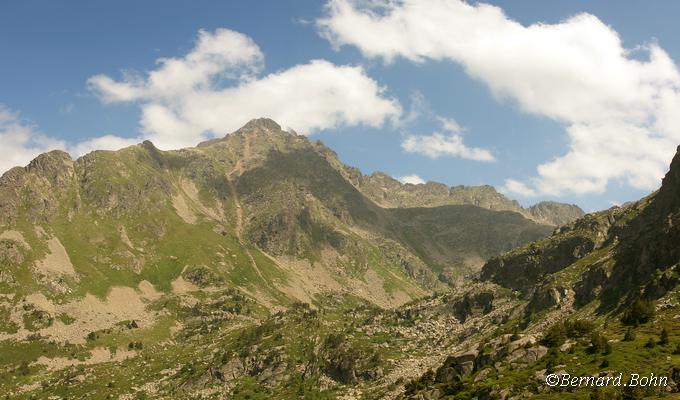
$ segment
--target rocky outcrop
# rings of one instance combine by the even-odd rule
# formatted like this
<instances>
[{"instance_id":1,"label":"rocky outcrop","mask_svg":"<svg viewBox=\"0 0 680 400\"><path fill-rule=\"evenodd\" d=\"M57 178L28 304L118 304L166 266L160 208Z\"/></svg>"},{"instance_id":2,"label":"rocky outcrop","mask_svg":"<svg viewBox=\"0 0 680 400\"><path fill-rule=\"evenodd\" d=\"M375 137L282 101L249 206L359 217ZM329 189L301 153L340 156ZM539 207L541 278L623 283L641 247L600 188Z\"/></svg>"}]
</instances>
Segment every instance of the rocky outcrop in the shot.
<instances>
[{"instance_id":1,"label":"rocky outcrop","mask_svg":"<svg viewBox=\"0 0 680 400\"><path fill-rule=\"evenodd\" d=\"M459 321L464 322L470 317L476 316L476 317L487 314L493 309L494 294L493 291L486 291L473 294L467 294L460 300L452 304L453 313Z\"/></svg>"},{"instance_id":2,"label":"rocky outcrop","mask_svg":"<svg viewBox=\"0 0 680 400\"><path fill-rule=\"evenodd\" d=\"M6 172L0 179L0 226L15 224L20 209L24 208L26 218L34 223L44 223L49 221L54 217L65 199L67 191L72 188L74 181L74 163L68 154L59 150L55 150L40 155L33 160L24 168L16 167Z\"/></svg>"},{"instance_id":3,"label":"rocky outcrop","mask_svg":"<svg viewBox=\"0 0 680 400\"><path fill-rule=\"evenodd\" d=\"M605 285L611 275L611 271L607 267L607 262L603 262L591 266L582 276L582 277L574 286L576 305L578 307L585 305L594 300L601 294L603 285Z\"/></svg>"},{"instance_id":4,"label":"rocky outcrop","mask_svg":"<svg viewBox=\"0 0 680 400\"><path fill-rule=\"evenodd\" d=\"M526 314L530 315L534 313L538 313L545 310L562 305L569 301L569 299L573 298L573 290L564 287L560 285L546 284L548 285L542 285L533 291L529 302L525 309Z\"/></svg>"},{"instance_id":5,"label":"rocky outcrop","mask_svg":"<svg viewBox=\"0 0 680 400\"><path fill-rule=\"evenodd\" d=\"M558 226L565 225L578 219L585 215L584 211L579 207L577 205L561 203L553 201L543 201L529 207L526 211L534 220L551 225Z\"/></svg>"},{"instance_id":6,"label":"rocky outcrop","mask_svg":"<svg viewBox=\"0 0 680 400\"><path fill-rule=\"evenodd\" d=\"M585 255L595 247L595 242L589 237L585 235L566 235L564 236L553 236L543 241L535 242L527 246L504 255L492 258L482 267L481 279L495 282L502 286L526 292L548 275L564 269Z\"/></svg>"},{"instance_id":7,"label":"rocky outcrop","mask_svg":"<svg viewBox=\"0 0 680 400\"><path fill-rule=\"evenodd\" d=\"M481 279L495 282L503 286L526 293L533 287L549 276L568 267L597 250L610 246L621 239L623 227L628 225L633 215L638 215L644 207L640 204L636 204L625 207L616 207L600 212L589 214L569 224L557 228L550 237L515 249L500 256L491 258L482 268ZM593 262L605 262L608 256L603 259L596 257Z\"/></svg>"},{"instance_id":8,"label":"rocky outcrop","mask_svg":"<svg viewBox=\"0 0 680 400\"><path fill-rule=\"evenodd\" d=\"M445 361L437 368L434 374L426 373L420 379L420 385L439 388L409 394L407 385L407 398L438 398L445 392L454 393L463 388L463 380L469 380L471 375L475 374L474 378L475 382L480 381L493 372L497 373L509 368L520 368L524 365L535 363L547 355L548 348L538 344L537 339L530 335L523 335L516 337L508 335L503 335L480 347L480 349L468 350L447 357ZM419 386L418 384L409 386Z\"/></svg>"}]
</instances>

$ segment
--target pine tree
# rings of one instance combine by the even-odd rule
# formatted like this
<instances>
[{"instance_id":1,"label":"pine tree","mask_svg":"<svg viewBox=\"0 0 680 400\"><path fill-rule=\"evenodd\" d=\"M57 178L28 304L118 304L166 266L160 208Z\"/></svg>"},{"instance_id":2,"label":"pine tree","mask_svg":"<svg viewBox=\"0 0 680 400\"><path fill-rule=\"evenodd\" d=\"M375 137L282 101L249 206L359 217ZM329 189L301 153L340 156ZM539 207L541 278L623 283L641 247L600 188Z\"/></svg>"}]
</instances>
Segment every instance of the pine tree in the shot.
<instances>
[{"instance_id":1,"label":"pine tree","mask_svg":"<svg viewBox=\"0 0 680 400\"><path fill-rule=\"evenodd\" d=\"M660 336L659 344L662 345L667 345L669 342L669 334L667 328L664 326L662 329Z\"/></svg>"}]
</instances>

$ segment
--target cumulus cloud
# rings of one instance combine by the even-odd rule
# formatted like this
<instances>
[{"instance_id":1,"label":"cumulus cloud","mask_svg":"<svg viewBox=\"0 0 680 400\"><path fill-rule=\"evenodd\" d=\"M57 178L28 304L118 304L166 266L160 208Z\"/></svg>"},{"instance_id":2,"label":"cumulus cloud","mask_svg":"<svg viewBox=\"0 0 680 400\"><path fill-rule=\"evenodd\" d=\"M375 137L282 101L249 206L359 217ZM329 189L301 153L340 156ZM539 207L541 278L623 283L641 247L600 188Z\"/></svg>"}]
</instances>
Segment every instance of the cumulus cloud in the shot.
<instances>
[{"instance_id":1,"label":"cumulus cloud","mask_svg":"<svg viewBox=\"0 0 680 400\"><path fill-rule=\"evenodd\" d=\"M494 161L495 159L492 153L485 149L469 147L464 144L461 134L462 129L455 120L446 118L439 118L443 129L448 133L444 134L436 132L430 135L409 135L404 138L401 144L402 148L407 152L421 154L434 159L444 156L453 156L471 160L482 161Z\"/></svg>"},{"instance_id":2,"label":"cumulus cloud","mask_svg":"<svg viewBox=\"0 0 680 400\"><path fill-rule=\"evenodd\" d=\"M139 100L163 99L173 101L187 92L210 88L217 79L249 79L262 70L264 60L264 56L258 46L246 35L227 29L217 29L214 33L200 30L194 48L182 58L161 58L156 61L158 68L143 76L129 71L124 74L122 82L118 82L105 75L97 75L90 78L88 82L91 89L105 102L121 102Z\"/></svg>"},{"instance_id":3,"label":"cumulus cloud","mask_svg":"<svg viewBox=\"0 0 680 400\"><path fill-rule=\"evenodd\" d=\"M359 66L339 66L323 60L315 60L280 71L262 76L264 57L258 46L248 36L226 29L219 29L213 32L201 31L193 49L182 58L166 58L158 60L156 68L143 74L126 72L119 81L104 75L93 76L88 81L89 88L105 103L136 102L140 104L142 114L140 124L143 135L164 149L191 146L202 140L231 133L254 117L271 117L284 126L305 134L337 126L363 124L377 127L389 120L397 122L401 114L400 103L385 96L384 89Z\"/></svg>"},{"instance_id":4,"label":"cumulus cloud","mask_svg":"<svg viewBox=\"0 0 680 400\"><path fill-rule=\"evenodd\" d=\"M88 139L84 141L71 143L45 135L32 123L21 118L20 114L11 110L0 103L0 144L0 174L16 166L25 166L34 158L40 154L52 150L59 149L69 152L72 157L78 157L95 150L116 150L139 142L140 138L126 138L110 135Z\"/></svg>"},{"instance_id":5,"label":"cumulus cloud","mask_svg":"<svg viewBox=\"0 0 680 400\"><path fill-rule=\"evenodd\" d=\"M532 189L524 183L513 179L507 179L504 184L500 189L501 193L508 194L517 195L523 197L533 197L537 195L536 191Z\"/></svg>"},{"instance_id":6,"label":"cumulus cloud","mask_svg":"<svg viewBox=\"0 0 680 400\"><path fill-rule=\"evenodd\" d=\"M330 0L325 17L317 21L321 34L337 46L354 45L367 57L380 57L389 63L398 56L419 63L429 60L450 60L462 65L468 75L485 83L497 99L510 101L525 112L551 118L565 124L569 143L569 152L539 165L536 176L519 187L514 180L507 186L528 193L555 195L567 193L602 193L613 179L640 189L651 189L657 187L680 139L680 73L668 54L657 43L649 43L633 49L624 48L618 33L593 15L580 14L556 24L537 23L525 26L507 17L499 7L483 4L472 4L459 0L434 0L426 2L414 0L388 1Z\"/></svg>"},{"instance_id":7,"label":"cumulus cloud","mask_svg":"<svg viewBox=\"0 0 680 400\"><path fill-rule=\"evenodd\" d=\"M413 175L407 175L396 178L402 183L405 184L414 184L414 185L427 183L421 177L415 174L411 174Z\"/></svg>"},{"instance_id":8,"label":"cumulus cloud","mask_svg":"<svg viewBox=\"0 0 680 400\"><path fill-rule=\"evenodd\" d=\"M0 104L0 144L0 173L1 173L15 166L21 166L25 165L39 154L52 149L65 147L64 142L46 136L38 132L34 125L21 119L18 113L12 111Z\"/></svg>"}]
</instances>

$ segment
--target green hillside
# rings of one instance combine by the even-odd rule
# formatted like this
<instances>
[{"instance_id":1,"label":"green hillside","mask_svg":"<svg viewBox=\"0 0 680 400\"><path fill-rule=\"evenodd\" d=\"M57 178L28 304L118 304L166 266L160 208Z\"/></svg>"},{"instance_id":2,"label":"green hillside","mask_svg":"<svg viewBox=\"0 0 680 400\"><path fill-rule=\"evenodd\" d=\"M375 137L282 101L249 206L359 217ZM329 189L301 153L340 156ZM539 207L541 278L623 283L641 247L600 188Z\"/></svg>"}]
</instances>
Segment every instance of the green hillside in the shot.
<instances>
[{"instance_id":1,"label":"green hillside","mask_svg":"<svg viewBox=\"0 0 680 400\"><path fill-rule=\"evenodd\" d=\"M447 205L422 208L383 207L348 176L348 168L324 145L282 130L272 120L260 119L221 139L176 151L160 151L149 141L117 151L97 151L75 160L60 150L43 154L24 167L16 167L0 177L0 388L12 398L61 398L132 394L166 398L193 396L206 377L231 362L245 364L238 379L199 396L251 389L294 396L294 392L275 389L304 379L301 390L311 390L321 380L329 388L318 393L335 393L347 384L378 378L387 368L381 356L408 361L409 353L398 350L404 341L388 341L386 351L371 350L376 342L351 332L348 311L358 318L388 315L397 307L449 290L449 286L466 282L488 257L546 235L553 229L510 211L495 211L471 205ZM278 365L274 380L259 381L264 370ZM311 362L316 368L300 374L301 362ZM326 340L337 341L319 354L318 344ZM248 350L248 345L272 351ZM286 345L284 354L275 348Z\"/></svg>"}]
</instances>

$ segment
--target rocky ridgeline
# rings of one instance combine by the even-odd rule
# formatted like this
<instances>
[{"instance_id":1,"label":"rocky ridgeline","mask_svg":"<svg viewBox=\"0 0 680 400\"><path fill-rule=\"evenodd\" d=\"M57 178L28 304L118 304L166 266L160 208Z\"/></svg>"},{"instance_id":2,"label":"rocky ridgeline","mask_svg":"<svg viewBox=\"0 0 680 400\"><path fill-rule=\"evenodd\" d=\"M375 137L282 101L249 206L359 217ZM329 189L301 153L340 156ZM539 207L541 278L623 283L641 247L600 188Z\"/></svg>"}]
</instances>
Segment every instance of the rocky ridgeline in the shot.
<instances>
[{"instance_id":1,"label":"rocky ridgeline","mask_svg":"<svg viewBox=\"0 0 680 400\"><path fill-rule=\"evenodd\" d=\"M352 182L378 204L387 207L434 207L448 205L472 205L492 210L517 212L526 217L540 223L553 226L561 226L580 218L585 214L578 206L551 201L540 202L528 208L523 208L517 201L509 199L490 185L474 186L456 186L450 187L444 184L430 181L423 184L403 184L397 180L381 172L376 172L370 175L362 175L358 169L348 168L346 174Z\"/></svg>"}]
</instances>

